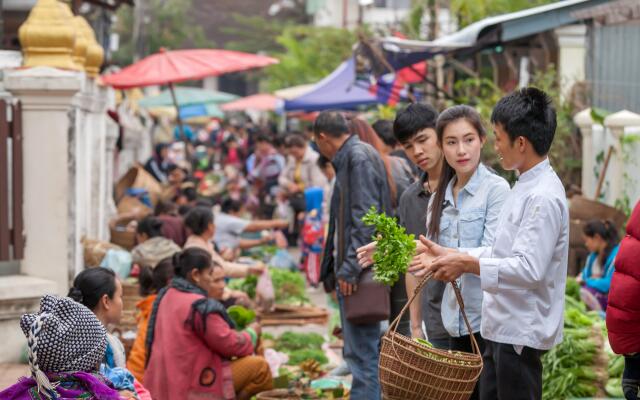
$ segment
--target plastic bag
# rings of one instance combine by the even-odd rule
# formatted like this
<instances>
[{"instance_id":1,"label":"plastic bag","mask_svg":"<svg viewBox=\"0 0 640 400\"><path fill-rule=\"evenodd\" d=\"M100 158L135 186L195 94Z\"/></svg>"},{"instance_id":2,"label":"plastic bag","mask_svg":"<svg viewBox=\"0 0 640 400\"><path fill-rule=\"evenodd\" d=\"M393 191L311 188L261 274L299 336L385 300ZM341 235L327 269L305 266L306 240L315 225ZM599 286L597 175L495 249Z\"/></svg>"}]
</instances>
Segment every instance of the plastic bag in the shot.
<instances>
[{"instance_id":1,"label":"plastic bag","mask_svg":"<svg viewBox=\"0 0 640 400\"><path fill-rule=\"evenodd\" d=\"M108 268L112 270L117 274L119 278L124 280L129 277L131 271L132 265L132 257L130 252L122 250L109 249L101 262L100 267Z\"/></svg>"},{"instance_id":2,"label":"plastic bag","mask_svg":"<svg viewBox=\"0 0 640 400\"><path fill-rule=\"evenodd\" d=\"M275 296L273 284L269 273L267 268L265 269L258 279L256 287L256 302L258 307L261 311L266 312L273 310L275 303Z\"/></svg>"}]
</instances>

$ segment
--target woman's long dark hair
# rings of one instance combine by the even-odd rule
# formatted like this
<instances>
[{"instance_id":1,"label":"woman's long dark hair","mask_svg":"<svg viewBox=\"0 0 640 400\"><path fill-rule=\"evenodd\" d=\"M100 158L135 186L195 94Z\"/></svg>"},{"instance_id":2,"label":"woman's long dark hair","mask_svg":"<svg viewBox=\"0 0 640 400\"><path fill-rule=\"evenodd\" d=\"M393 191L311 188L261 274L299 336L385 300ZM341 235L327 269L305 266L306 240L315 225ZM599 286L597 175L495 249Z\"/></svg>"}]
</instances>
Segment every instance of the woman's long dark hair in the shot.
<instances>
[{"instance_id":1,"label":"woman's long dark hair","mask_svg":"<svg viewBox=\"0 0 640 400\"><path fill-rule=\"evenodd\" d=\"M612 220L590 220L583 228L584 235L592 238L596 235L599 235L607 244L603 252L599 254L599 260L603 268L604 268L607 259L619 241L618 232Z\"/></svg>"},{"instance_id":2,"label":"woman's long dark hair","mask_svg":"<svg viewBox=\"0 0 640 400\"><path fill-rule=\"evenodd\" d=\"M173 257L167 257L159 262L153 269L148 266L141 267L139 277L138 277L140 285L140 295L145 297L158 292L161 289L166 286L174 275Z\"/></svg>"},{"instance_id":3,"label":"woman's long dark hair","mask_svg":"<svg viewBox=\"0 0 640 400\"><path fill-rule=\"evenodd\" d=\"M174 254L172 258L172 262L174 269L175 276L179 276L186 279L188 278L190 272L194 269L201 271L211 267L213 268L222 267L218 263L212 260L210 253L203 249L199 248L187 248L181 252Z\"/></svg>"},{"instance_id":4,"label":"woman's long dark hair","mask_svg":"<svg viewBox=\"0 0 640 400\"><path fill-rule=\"evenodd\" d=\"M393 207L395 208L397 204L397 190L395 181L392 175L391 163L389 157L383 152L384 148L384 144L369 124L365 121L359 118L353 118L348 123L350 132L352 135L356 135L361 141L370 144L378 152L383 161L390 190L392 203Z\"/></svg>"},{"instance_id":5,"label":"woman's long dark hair","mask_svg":"<svg viewBox=\"0 0 640 400\"><path fill-rule=\"evenodd\" d=\"M149 239L162 236L162 231L163 221L155 217L150 215L142 219L138 224L136 231L139 234L146 234Z\"/></svg>"},{"instance_id":6,"label":"woman's long dark hair","mask_svg":"<svg viewBox=\"0 0 640 400\"><path fill-rule=\"evenodd\" d=\"M113 270L101 267L97 267L84 270L78 274L74 280L73 285L68 292L68 296L77 302L82 304L93 311L99 303L101 298L106 294L112 300L116 290L116 276Z\"/></svg>"},{"instance_id":7,"label":"woman's long dark hair","mask_svg":"<svg viewBox=\"0 0 640 400\"><path fill-rule=\"evenodd\" d=\"M473 126L482 140L486 135L486 131L479 114L474 108L466 105L456 105L445 110L439 115L436 125L436 131L438 140L438 144L442 149L444 131L448 125L461 119L463 119ZM444 201L448 184L455 175L455 170L448 163L445 157L436 192L432 195L434 196L433 203L429 211L431 215L428 231L429 236L436 242L439 238L441 217L444 207Z\"/></svg>"}]
</instances>

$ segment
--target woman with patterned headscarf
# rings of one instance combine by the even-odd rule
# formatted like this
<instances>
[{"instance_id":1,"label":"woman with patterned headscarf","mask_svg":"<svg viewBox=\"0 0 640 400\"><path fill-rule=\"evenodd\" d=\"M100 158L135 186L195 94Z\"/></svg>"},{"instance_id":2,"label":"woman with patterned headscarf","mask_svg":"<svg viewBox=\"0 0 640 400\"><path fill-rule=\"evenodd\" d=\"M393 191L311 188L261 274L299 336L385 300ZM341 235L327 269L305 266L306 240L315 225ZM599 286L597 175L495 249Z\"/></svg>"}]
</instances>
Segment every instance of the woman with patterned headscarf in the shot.
<instances>
[{"instance_id":1,"label":"woman with patterned headscarf","mask_svg":"<svg viewBox=\"0 0 640 400\"><path fill-rule=\"evenodd\" d=\"M23 377L14 385L0 392L0 399L11 400L93 399L98 400L118 400L122 397L97 370L99 363L104 357L107 346L106 330L91 310L69 298L46 295L41 299L40 311L34 314L26 314L21 317L20 325L28 341L28 354L31 377Z\"/></svg>"}]
</instances>

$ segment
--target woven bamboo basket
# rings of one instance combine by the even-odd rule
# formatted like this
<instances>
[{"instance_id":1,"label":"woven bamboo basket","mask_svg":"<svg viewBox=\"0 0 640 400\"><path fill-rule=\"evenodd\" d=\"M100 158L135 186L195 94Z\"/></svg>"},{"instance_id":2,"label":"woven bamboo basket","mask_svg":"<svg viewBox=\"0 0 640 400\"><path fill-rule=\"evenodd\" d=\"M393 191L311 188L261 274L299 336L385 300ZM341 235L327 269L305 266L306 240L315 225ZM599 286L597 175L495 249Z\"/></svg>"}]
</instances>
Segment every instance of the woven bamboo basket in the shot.
<instances>
[{"instance_id":1,"label":"woven bamboo basket","mask_svg":"<svg viewBox=\"0 0 640 400\"><path fill-rule=\"evenodd\" d=\"M383 337L379 362L379 377L384 400L468 400L472 394L483 367L481 354L464 310L464 305L457 284L452 283L463 318L469 332L473 353L453 352L428 347L396 332L402 317L423 287L431 277L430 273L419 284L414 293L400 313L390 325Z\"/></svg>"}]
</instances>

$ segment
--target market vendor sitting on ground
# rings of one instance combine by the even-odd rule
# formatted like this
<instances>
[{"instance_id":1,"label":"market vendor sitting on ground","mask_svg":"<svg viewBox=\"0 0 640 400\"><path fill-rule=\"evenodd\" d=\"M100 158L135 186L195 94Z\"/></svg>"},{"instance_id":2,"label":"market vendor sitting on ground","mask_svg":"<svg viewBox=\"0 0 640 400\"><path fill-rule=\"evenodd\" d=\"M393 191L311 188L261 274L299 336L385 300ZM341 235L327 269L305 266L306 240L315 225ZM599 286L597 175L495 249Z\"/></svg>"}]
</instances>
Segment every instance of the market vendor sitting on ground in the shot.
<instances>
[{"instance_id":1,"label":"market vendor sitting on ground","mask_svg":"<svg viewBox=\"0 0 640 400\"><path fill-rule=\"evenodd\" d=\"M229 198L225 198L221 203L220 212L215 215L215 228L214 241L223 256L229 251L236 253L240 250L242 250L267 244L273 241L273 234L270 232L256 239L250 239L241 237L245 233L250 233L268 231L287 228L289 224L287 220L268 220L246 219L242 217L246 214L243 202Z\"/></svg>"},{"instance_id":2,"label":"market vendor sitting on ground","mask_svg":"<svg viewBox=\"0 0 640 400\"><path fill-rule=\"evenodd\" d=\"M163 236L162 231L163 221L153 216L147 216L138 222L136 230L136 238L137 246L131 250L132 262L141 266L147 266L153 268L163 259L171 256L182 249L173 241Z\"/></svg>"},{"instance_id":3,"label":"market vendor sitting on ground","mask_svg":"<svg viewBox=\"0 0 640 400\"><path fill-rule=\"evenodd\" d=\"M212 261L208 252L198 248L190 248L174 256L176 275L168 287L159 293L150 319L147 335L148 365L144 376L145 384L155 400L168 400L199 397L248 400L253 396L272 387L272 377L266 360L252 355L261 330L259 323L252 323L245 331L237 332L222 303L218 301L224 290L224 274L220 266Z\"/></svg>"},{"instance_id":4,"label":"market vendor sitting on ground","mask_svg":"<svg viewBox=\"0 0 640 400\"><path fill-rule=\"evenodd\" d=\"M591 220L583 228L583 238L586 246L590 253L587 259L585 267L576 280L583 285L581 293L581 297L590 309L598 311L605 311L607 307L607 300L612 277L615 269L614 263L619 247L619 239L617 229L612 221Z\"/></svg>"}]
</instances>

